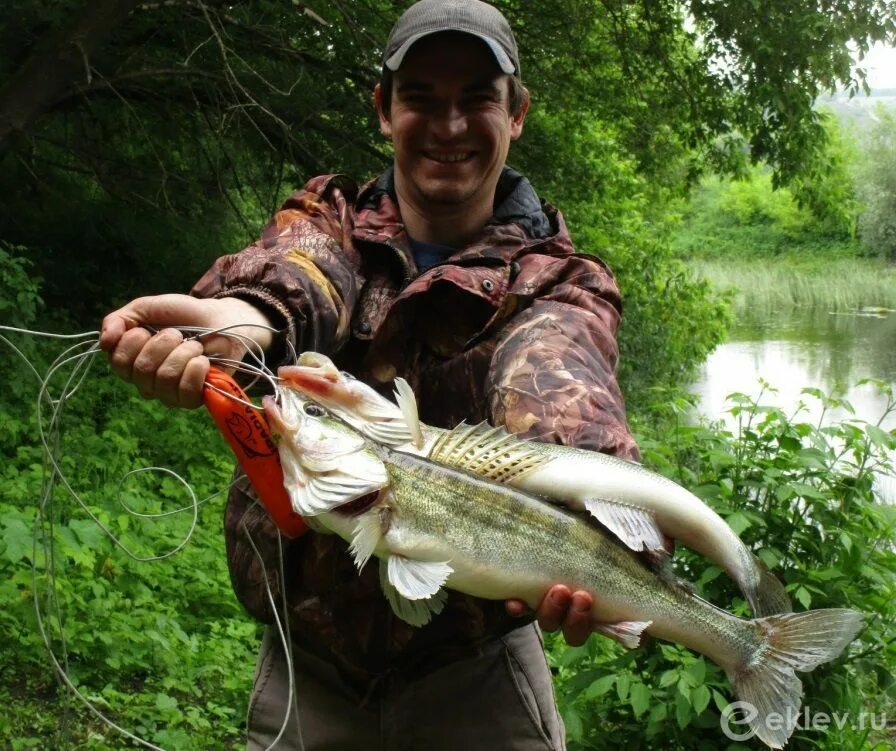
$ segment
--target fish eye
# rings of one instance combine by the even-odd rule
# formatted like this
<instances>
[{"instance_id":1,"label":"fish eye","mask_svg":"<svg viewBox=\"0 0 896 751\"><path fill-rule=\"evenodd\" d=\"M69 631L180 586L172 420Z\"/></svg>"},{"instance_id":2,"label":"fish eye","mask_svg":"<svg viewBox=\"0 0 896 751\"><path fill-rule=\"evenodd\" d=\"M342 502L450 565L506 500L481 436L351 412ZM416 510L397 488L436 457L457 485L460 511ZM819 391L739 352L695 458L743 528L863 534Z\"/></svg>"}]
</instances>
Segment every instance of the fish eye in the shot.
<instances>
[{"instance_id":1,"label":"fish eye","mask_svg":"<svg viewBox=\"0 0 896 751\"><path fill-rule=\"evenodd\" d=\"M348 380L357 380L357 378L350 373L349 373L345 371L340 371L341 376L342 376Z\"/></svg>"},{"instance_id":2,"label":"fish eye","mask_svg":"<svg viewBox=\"0 0 896 751\"><path fill-rule=\"evenodd\" d=\"M309 402L304 405L304 412L308 415L314 417L321 417L327 415L326 410L319 405L313 402Z\"/></svg>"}]
</instances>

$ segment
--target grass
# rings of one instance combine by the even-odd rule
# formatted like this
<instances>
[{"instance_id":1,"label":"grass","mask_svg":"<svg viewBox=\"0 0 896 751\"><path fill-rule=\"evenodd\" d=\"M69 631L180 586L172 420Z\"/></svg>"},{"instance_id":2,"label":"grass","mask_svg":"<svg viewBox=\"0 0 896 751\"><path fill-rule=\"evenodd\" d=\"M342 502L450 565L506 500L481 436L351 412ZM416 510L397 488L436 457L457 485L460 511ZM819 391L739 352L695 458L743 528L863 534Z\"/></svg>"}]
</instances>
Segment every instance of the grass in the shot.
<instances>
[{"instance_id":1,"label":"grass","mask_svg":"<svg viewBox=\"0 0 896 751\"><path fill-rule=\"evenodd\" d=\"M734 307L737 314L753 309L769 309L794 306L823 308L838 312L868 308L896 309L896 266L872 259L845 258L825 260L760 259L756 258L736 260L730 259L705 259L694 262L696 268L718 291L731 290L735 292Z\"/></svg>"}]
</instances>

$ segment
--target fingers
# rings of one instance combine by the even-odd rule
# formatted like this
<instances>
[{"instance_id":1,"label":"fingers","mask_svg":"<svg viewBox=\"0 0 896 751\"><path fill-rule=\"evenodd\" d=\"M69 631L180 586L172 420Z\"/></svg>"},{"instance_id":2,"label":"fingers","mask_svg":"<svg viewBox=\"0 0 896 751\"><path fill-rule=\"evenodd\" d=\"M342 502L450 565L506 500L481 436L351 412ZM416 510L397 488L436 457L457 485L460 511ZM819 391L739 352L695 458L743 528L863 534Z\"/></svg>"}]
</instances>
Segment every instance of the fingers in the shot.
<instances>
[{"instance_id":1,"label":"fingers","mask_svg":"<svg viewBox=\"0 0 896 751\"><path fill-rule=\"evenodd\" d=\"M118 346L125 334L144 325L156 323L170 323L166 321L154 320L153 312L155 298L149 297L142 297L136 299L119 309L107 315L103 320L101 325L100 348L110 354Z\"/></svg>"},{"instance_id":2,"label":"fingers","mask_svg":"<svg viewBox=\"0 0 896 751\"><path fill-rule=\"evenodd\" d=\"M157 398L166 406L192 408L201 406L203 384L209 368L209 361L203 354L203 345L196 340L185 341L182 333L174 329L165 329L154 335L143 328L133 328L123 334L110 354L110 360L113 370L125 380L133 383L144 398Z\"/></svg>"},{"instance_id":3,"label":"fingers","mask_svg":"<svg viewBox=\"0 0 896 751\"><path fill-rule=\"evenodd\" d=\"M572 593L569 588L563 585L554 585L548 592L536 610L536 617L541 627L547 631L557 631L563 624L570 606Z\"/></svg>"},{"instance_id":4,"label":"fingers","mask_svg":"<svg viewBox=\"0 0 896 751\"><path fill-rule=\"evenodd\" d=\"M227 329L232 334L244 337L263 351L270 347L272 340L270 321L264 313L253 305L238 298L200 299L177 293L138 298L106 316L101 325L100 347L111 355L125 340L128 351L146 344L136 336L128 336L136 329L150 325L157 328L176 326L193 326L214 329ZM235 336L214 336L206 338L207 350L232 359L241 359L247 350L248 344Z\"/></svg>"},{"instance_id":5,"label":"fingers","mask_svg":"<svg viewBox=\"0 0 896 751\"><path fill-rule=\"evenodd\" d=\"M200 342L193 340L178 345L171 351L155 372L153 395L165 405L172 407L195 408L202 404L202 391L206 375L210 366L208 359L203 356L203 346Z\"/></svg>"},{"instance_id":6,"label":"fingers","mask_svg":"<svg viewBox=\"0 0 896 751\"><path fill-rule=\"evenodd\" d=\"M533 613L526 603L521 600L512 599L505 602L507 613L513 617L521 617Z\"/></svg>"},{"instance_id":7,"label":"fingers","mask_svg":"<svg viewBox=\"0 0 896 751\"><path fill-rule=\"evenodd\" d=\"M563 585L554 585L548 592L536 610L536 617L542 629L546 631L555 631L562 628L565 640L572 646L579 646L585 642L593 629L594 621L592 614L593 597L585 591L572 592L569 588ZM511 604L520 602L512 600L507 603L508 612L512 615L516 614L511 608Z\"/></svg>"},{"instance_id":8,"label":"fingers","mask_svg":"<svg viewBox=\"0 0 896 751\"><path fill-rule=\"evenodd\" d=\"M590 594L582 591L573 593L569 610L563 625L563 631L565 639L570 646L579 646L585 643L593 627L593 619L591 611L593 606L593 599Z\"/></svg>"},{"instance_id":9,"label":"fingers","mask_svg":"<svg viewBox=\"0 0 896 751\"><path fill-rule=\"evenodd\" d=\"M271 345L270 321L260 309L238 298L200 299L186 295L168 294L136 299L105 317L101 326L100 347L108 353L112 368L123 379L134 384L143 398L156 398L167 406L193 408L201 405L204 381L210 365L203 351L233 360L242 359L251 343L263 350ZM248 339L249 343L234 336L212 336L204 338L203 343L184 340L184 335L173 328L165 328L154 335L144 326L192 326L210 329L226 328Z\"/></svg>"}]
</instances>

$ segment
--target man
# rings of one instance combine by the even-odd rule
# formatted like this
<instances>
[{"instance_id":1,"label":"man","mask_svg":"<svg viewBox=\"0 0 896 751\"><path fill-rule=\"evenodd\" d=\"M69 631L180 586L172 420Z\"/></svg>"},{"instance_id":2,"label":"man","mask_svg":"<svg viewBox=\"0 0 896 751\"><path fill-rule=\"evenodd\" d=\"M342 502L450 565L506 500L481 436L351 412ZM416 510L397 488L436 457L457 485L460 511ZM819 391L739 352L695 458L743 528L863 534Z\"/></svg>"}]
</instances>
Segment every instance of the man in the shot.
<instances>
[{"instance_id":1,"label":"man","mask_svg":"<svg viewBox=\"0 0 896 751\"><path fill-rule=\"evenodd\" d=\"M284 343L333 355L340 367L387 391L396 375L405 376L417 392L422 419L439 427L486 419L525 436L636 457L614 374L620 298L611 274L597 258L575 254L559 212L539 200L526 179L504 166L511 142L521 135L530 100L521 83L517 46L506 18L480 0L423 0L407 10L390 34L375 100L381 131L394 145L394 167L359 191L342 176L316 177L284 204L258 242L237 255L220 258L188 296L172 295L138 299L104 319L101 342L115 370L144 394L171 406L197 407L209 362L202 351L244 355L232 340L186 341L174 328L153 335L141 325L238 325L275 359L285 354ZM374 566L357 575L342 540L314 534L283 543L283 579L276 531L244 482L230 495L226 517L228 562L237 595L253 616L270 624L274 617L263 583L269 579L275 600L286 599L292 643L293 674L275 628L266 631L250 708L249 747L286 749L445 748L559 749L565 746L537 627L514 619L528 615L522 602L494 603L452 593L443 613L419 630L396 619L381 594ZM590 594L552 587L534 615L543 629L562 630L570 644L582 644L592 628ZM287 704L291 677L298 687L298 709ZM284 332L275 338L264 327Z\"/></svg>"}]
</instances>

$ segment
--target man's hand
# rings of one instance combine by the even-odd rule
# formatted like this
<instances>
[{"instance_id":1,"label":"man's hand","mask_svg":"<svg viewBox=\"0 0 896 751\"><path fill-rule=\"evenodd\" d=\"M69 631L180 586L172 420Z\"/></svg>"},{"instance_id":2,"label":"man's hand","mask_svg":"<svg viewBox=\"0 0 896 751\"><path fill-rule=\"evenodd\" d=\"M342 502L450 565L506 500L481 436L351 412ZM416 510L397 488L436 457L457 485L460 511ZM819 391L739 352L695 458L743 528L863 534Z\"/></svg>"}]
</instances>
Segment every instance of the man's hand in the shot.
<instances>
[{"instance_id":1,"label":"man's hand","mask_svg":"<svg viewBox=\"0 0 896 751\"><path fill-rule=\"evenodd\" d=\"M591 613L593 598L590 593L583 591L572 592L566 585L556 585L551 587L535 611L536 618L541 628L546 631L555 631L562 628L565 639L570 646L580 646L586 641L594 626L594 620ZM522 600L507 600L506 605L508 613L516 617L532 612Z\"/></svg>"},{"instance_id":2,"label":"man's hand","mask_svg":"<svg viewBox=\"0 0 896 751\"><path fill-rule=\"evenodd\" d=\"M246 354L247 346L235 338L216 335L185 341L184 335L174 328L164 327L194 326L214 329L244 324L236 333L251 339L264 350L272 343L272 333L259 326L271 326L268 318L251 304L236 298L226 298L202 300L185 295L168 294L137 299L104 317L101 328L100 346L108 355L113 370L123 379L134 384L144 398L156 398L169 407L195 408L201 405L203 385L210 366L207 353L238 360ZM146 329L147 325L161 330L154 334Z\"/></svg>"}]
</instances>

